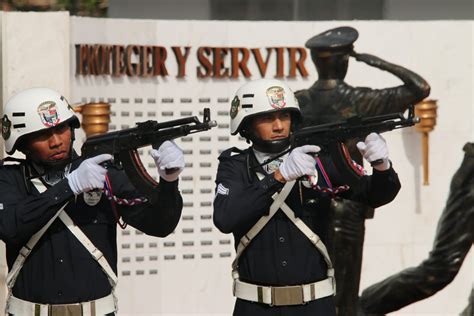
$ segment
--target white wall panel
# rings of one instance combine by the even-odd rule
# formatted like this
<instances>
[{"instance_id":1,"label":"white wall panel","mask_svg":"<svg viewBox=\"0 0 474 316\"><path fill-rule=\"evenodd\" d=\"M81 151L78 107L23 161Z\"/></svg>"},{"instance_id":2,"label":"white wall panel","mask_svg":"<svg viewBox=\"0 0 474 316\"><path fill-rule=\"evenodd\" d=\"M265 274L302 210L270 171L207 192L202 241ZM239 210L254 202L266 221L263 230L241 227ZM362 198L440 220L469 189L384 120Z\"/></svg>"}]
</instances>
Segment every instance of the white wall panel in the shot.
<instances>
[{"instance_id":1,"label":"white wall panel","mask_svg":"<svg viewBox=\"0 0 474 316\"><path fill-rule=\"evenodd\" d=\"M70 78L69 69L69 40L70 36L69 25L69 16L68 12L40 13L9 12L3 13L2 24L2 42L3 54L2 58L3 96L6 101L11 95L20 90L37 86L47 86L62 92L65 96L69 96L69 82Z\"/></svg>"}]
</instances>

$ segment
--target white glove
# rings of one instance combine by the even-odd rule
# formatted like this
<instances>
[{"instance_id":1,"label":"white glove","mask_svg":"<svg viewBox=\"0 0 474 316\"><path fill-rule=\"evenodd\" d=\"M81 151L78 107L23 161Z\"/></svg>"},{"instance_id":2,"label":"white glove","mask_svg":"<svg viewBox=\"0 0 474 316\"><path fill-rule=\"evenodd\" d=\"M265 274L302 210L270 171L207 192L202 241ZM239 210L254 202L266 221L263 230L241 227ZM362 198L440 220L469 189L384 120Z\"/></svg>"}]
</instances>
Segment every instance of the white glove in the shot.
<instances>
[{"instance_id":1,"label":"white glove","mask_svg":"<svg viewBox=\"0 0 474 316\"><path fill-rule=\"evenodd\" d=\"M113 156L109 154L102 154L85 160L79 165L79 167L66 176L68 183L75 195L95 189L102 189L104 186L105 178L108 170L101 166L100 163L104 162L113 158Z\"/></svg>"},{"instance_id":2,"label":"white glove","mask_svg":"<svg viewBox=\"0 0 474 316\"><path fill-rule=\"evenodd\" d=\"M390 163L388 157L389 156L388 149L385 139L380 135L376 133L371 133L366 137L365 142L358 142L357 147L362 155L367 161L371 163L379 159L383 162L373 166L376 170L383 171L390 169Z\"/></svg>"},{"instance_id":3,"label":"white glove","mask_svg":"<svg viewBox=\"0 0 474 316\"><path fill-rule=\"evenodd\" d=\"M313 145L303 145L305 146L298 147L292 150L288 157L280 164L279 170L282 176L286 181L290 181L295 180L305 175L313 176L317 173L315 160L313 155L311 155L308 153L315 154L320 151L320 147Z\"/></svg>"},{"instance_id":4,"label":"white glove","mask_svg":"<svg viewBox=\"0 0 474 316\"><path fill-rule=\"evenodd\" d=\"M160 177L169 182L172 182L178 179L179 175L183 170L185 165L183 151L172 141L165 141L159 148L158 150L152 149L150 153L154 160L158 170ZM173 172L170 173L169 169L173 169Z\"/></svg>"}]
</instances>

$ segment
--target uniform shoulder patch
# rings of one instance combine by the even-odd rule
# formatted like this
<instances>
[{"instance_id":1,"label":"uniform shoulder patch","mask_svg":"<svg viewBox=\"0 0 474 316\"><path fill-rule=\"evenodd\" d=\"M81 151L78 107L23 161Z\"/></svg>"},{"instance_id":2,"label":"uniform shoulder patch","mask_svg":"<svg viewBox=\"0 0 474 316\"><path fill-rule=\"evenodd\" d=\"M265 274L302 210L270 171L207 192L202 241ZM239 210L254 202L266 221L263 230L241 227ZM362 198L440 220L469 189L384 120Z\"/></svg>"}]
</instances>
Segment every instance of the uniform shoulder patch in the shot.
<instances>
[{"instance_id":1,"label":"uniform shoulder patch","mask_svg":"<svg viewBox=\"0 0 474 316\"><path fill-rule=\"evenodd\" d=\"M244 150L238 149L240 148L233 147L226 150L221 153L219 158L224 158L233 157L241 154L244 153Z\"/></svg>"},{"instance_id":2,"label":"uniform shoulder patch","mask_svg":"<svg viewBox=\"0 0 474 316\"><path fill-rule=\"evenodd\" d=\"M229 193L229 189L225 187L222 183L219 183L218 187L217 188L217 192L215 193L223 195L228 195Z\"/></svg>"}]
</instances>

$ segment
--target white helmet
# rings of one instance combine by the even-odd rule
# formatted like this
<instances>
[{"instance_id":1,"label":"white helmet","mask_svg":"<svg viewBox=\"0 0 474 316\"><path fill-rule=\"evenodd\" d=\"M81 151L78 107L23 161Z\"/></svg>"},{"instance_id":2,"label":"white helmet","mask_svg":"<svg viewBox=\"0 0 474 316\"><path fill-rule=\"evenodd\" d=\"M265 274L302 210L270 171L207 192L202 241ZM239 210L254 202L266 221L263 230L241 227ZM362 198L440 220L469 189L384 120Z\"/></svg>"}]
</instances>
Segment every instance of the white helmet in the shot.
<instances>
[{"instance_id":1,"label":"white helmet","mask_svg":"<svg viewBox=\"0 0 474 316\"><path fill-rule=\"evenodd\" d=\"M258 79L249 82L239 88L231 104L230 114L231 120L231 134L235 135L240 132L248 119L258 114L266 113L284 110L288 110L295 113L297 119L301 119L301 115L297 100L294 94L286 84L276 79Z\"/></svg>"},{"instance_id":2,"label":"white helmet","mask_svg":"<svg viewBox=\"0 0 474 316\"><path fill-rule=\"evenodd\" d=\"M21 138L26 135L53 127L70 120L70 126L74 128L80 127L79 121L65 98L57 92L48 88L31 88L22 91L14 95L6 104L4 108L4 115L2 119L2 136L5 141L5 151L10 155L14 153Z\"/></svg>"}]
</instances>

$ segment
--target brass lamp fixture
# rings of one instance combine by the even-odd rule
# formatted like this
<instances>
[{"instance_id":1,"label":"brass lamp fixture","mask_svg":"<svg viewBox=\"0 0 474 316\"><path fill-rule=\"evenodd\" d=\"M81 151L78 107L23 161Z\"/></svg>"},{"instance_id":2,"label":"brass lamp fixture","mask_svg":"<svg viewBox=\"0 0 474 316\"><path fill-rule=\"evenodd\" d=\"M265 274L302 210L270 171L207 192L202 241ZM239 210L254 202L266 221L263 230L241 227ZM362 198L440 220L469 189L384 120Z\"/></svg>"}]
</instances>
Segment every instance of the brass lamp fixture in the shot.
<instances>
[{"instance_id":1,"label":"brass lamp fixture","mask_svg":"<svg viewBox=\"0 0 474 316\"><path fill-rule=\"evenodd\" d=\"M422 101L415 106L415 115L420 118L420 123L416 124L415 127L417 131L422 133L422 139L423 161L423 185L429 185L429 134L434 128L436 124L437 114L437 100L427 99Z\"/></svg>"},{"instance_id":2,"label":"brass lamp fixture","mask_svg":"<svg viewBox=\"0 0 474 316\"><path fill-rule=\"evenodd\" d=\"M82 114L82 127L85 132L87 137L94 135L106 133L108 131L110 120L110 104L101 102L97 103L90 103L77 106L74 106L74 111Z\"/></svg>"}]
</instances>

